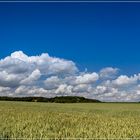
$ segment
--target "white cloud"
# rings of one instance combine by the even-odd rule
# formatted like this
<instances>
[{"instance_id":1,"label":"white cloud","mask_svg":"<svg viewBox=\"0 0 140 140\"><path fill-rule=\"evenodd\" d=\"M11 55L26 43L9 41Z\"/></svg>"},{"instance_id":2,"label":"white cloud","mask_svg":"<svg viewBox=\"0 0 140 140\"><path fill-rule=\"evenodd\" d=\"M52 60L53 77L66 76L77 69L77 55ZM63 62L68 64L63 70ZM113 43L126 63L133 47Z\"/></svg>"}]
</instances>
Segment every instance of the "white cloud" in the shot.
<instances>
[{"instance_id":1,"label":"white cloud","mask_svg":"<svg viewBox=\"0 0 140 140\"><path fill-rule=\"evenodd\" d=\"M98 80L99 77L97 73L93 72L94 73L86 73L82 75L77 76L75 82L77 84L89 84L94 82Z\"/></svg>"},{"instance_id":2,"label":"white cloud","mask_svg":"<svg viewBox=\"0 0 140 140\"><path fill-rule=\"evenodd\" d=\"M107 67L102 69L101 69L99 73L100 77L103 78L111 78L118 73L119 69L117 68Z\"/></svg>"},{"instance_id":3,"label":"white cloud","mask_svg":"<svg viewBox=\"0 0 140 140\"><path fill-rule=\"evenodd\" d=\"M50 89L54 89L58 88L61 83L61 80L57 77L59 76L52 76L48 78L44 81L45 87L45 88Z\"/></svg>"},{"instance_id":4,"label":"white cloud","mask_svg":"<svg viewBox=\"0 0 140 140\"><path fill-rule=\"evenodd\" d=\"M89 92L91 88L91 85L87 84L78 84L80 85L76 85L73 89L73 92Z\"/></svg>"},{"instance_id":5,"label":"white cloud","mask_svg":"<svg viewBox=\"0 0 140 140\"><path fill-rule=\"evenodd\" d=\"M98 93L96 94L100 93L101 94L106 92L107 91L107 87L105 86L98 85L95 90L95 93Z\"/></svg>"},{"instance_id":6,"label":"white cloud","mask_svg":"<svg viewBox=\"0 0 140 140\"><path fill-rule=\"evenodd\" d=\"M19 81L24 77L22 76L20 76L16 74L11 74L10 72L10 74L4 70L2 71L0 71L0 86L9 87L14 87L19 85Z\"/></svg>"},{"instance_id":7,"label":"white cloud","mask_svg":"<svg viewBox=\"0 0 140 140\"><path fill-rule=\"evenodd\" d=\"M0 92L10 91L10 87L0 87Z\"/></svg>"},{"instance_id":8,"label":"white cloud","mask_svg":"<svg viewBox=\"0 0 140 140\"><path fill-rule=\"evenodd\" d=\"M0 60L0 95L3 96L41 96L50 97L66 95L73 96L83 96L89 98L93 98L105 101L140 101L140 87L139 82L140 78L140 74L136 74L131 76L123 75L117 76L118 68L107 67L102 69L98 72L90 72L86 71L82 72L77 69L75 62L67 60L50 56L46 53L36 56L29 56L25 54L21 51L17 51L6 57Z\"/></svg>"},{"instance_id":9,"label":"white cloud","mask_svg":"<svg viewBox=\"0 0 140 140\"><path fill-rule=\"evenodd\" d=\"M21 51L17 51L11 54L11 58L16 59L18 59L22 61L28 61L28 56Z\"/></svg>"},{"instance_id":10,"label":"white cloud","mask_svg":"<svg viewBox=\"0 0 140 140\"><path fill-rule=\"evenodd\" d=\"M22 51L17 51L13 53L12 52L11 56L6 57L5 59L1 60L0 65L1 70L3 68L8 68L13 69L15 65L16 66L20 65L21 69L23 68L25 72L30 70L32 71L36 69L40 70L41 73L47 75L54 74L52 75L59 74L72 74L78 71L78 70L74 62L63 59L58 58L54 57L50 57L47 53L44 53L39 56L29 56L25 55ZM20 69L17 67L18 70L15 71L17 71ZM8 72L8 69L7 70Z\"/></svg>"},{"instance_id":11,"label":"white cloud","mask_svg":"<svg viewBox=\"0 0 140 140\"><path fill-rule=\"evenodd\" d=\"M31 84L39 79L41 75L40 71L37 69L35 70L26 78L19 83L21 84Z\"/></svg>"},{"instance_id":12,"label":"white cloud","mask_svg":"<svg viewBox=\"0 0 140 140\"><path fill-rule=\"evenodd\" d=\"M67 94L71 94L72 92L72 88L74 88L70 85L63 84L61 85L56 89L55 93L59 95Z\"/></svg>"},{"instance_id":13,"label":"white cloud","mask_svg":"<svg viewBox=\"0 0 140 140\"><path fill-rule=\"evenodd\" d=\"M129 77L125 75L122 75L120 76L116 79L111 82L114 84L120 86L127 85L136 84L139 79L140 75L138 75L140 74Z\"/></svg>"}]
</instances>

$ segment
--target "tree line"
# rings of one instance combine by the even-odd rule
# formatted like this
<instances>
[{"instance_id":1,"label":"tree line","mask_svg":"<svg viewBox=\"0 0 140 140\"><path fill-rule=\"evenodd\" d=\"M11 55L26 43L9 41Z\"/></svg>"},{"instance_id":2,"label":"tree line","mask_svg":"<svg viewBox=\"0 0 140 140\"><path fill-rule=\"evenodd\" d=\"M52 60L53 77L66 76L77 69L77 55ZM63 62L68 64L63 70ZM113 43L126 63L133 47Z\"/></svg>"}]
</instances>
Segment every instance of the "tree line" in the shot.
<instances>
[{"instance_id":1,"label":"tree line","mask_svg":"<svg viewBox=\"0 0 140 140\"><path fill-rule=\"evenodd\" d=\"M94 99L88 99L83 97L75 96L63 96L57 97L59 96L51 98L41 97L14 97L4 96L0 96L0 101L19 101L34 102L43 102L58 103L90 103L97 102L101 102L101 101Z\"/></svg>"}]
</instances>

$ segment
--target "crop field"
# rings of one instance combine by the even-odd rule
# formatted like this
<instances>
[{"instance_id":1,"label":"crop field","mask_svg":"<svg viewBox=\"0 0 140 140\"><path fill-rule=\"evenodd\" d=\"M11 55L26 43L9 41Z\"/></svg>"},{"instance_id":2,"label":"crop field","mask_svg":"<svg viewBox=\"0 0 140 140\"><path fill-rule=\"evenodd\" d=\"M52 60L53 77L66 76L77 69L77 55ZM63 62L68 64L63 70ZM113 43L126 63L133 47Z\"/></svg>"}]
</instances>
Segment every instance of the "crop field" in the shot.
<instances>
[{"instance_id":1,"label":"crop field","mask_svg":"<svg viewBox=\"0 0 140 140\"><path fill-rule=\"evenodd\" d=\"M99 138L107 138L105 139L114 138L140 138L140 104L136 103L77 103L69 104L49 103L27 102L18 102L0 101L0 138L1 140L5 138L8 139L17 138L22 139L20 138L41 139L61 139L68 138L66 139L75 138L94 138L92 139Z\"/></svg>"}]
</instances>

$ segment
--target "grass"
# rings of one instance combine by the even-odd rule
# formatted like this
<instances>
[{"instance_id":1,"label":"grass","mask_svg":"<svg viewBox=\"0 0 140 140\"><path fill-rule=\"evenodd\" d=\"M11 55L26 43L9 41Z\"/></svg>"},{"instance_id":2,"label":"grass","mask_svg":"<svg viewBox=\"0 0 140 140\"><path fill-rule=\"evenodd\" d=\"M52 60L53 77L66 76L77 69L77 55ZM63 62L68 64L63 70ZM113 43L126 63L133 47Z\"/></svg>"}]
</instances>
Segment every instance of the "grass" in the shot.
<instances>
[{"instance_id":1,"label":"grass","mask_svg":"<svg viewBox=\"0 0 140 140\"><path fill-rule=\"evenodd\" d=\"M140 138L140 104L136 103L85 103L69 104L47 103L23 102L16 102L0 101L0 139L7 138L26 138L37 139L50 138L54 139L56 138L60 139L65 138L107 138L105 139L114 138Z\"/></svg>"}]
</instances>

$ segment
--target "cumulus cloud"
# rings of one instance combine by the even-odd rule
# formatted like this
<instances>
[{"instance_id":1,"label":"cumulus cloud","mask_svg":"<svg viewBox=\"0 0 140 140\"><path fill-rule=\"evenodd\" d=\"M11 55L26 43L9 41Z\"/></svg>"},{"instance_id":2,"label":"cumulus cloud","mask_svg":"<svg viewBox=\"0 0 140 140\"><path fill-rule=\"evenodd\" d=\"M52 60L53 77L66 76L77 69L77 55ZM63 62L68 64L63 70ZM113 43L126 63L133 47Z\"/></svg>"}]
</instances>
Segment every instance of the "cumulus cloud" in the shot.
<instances>
[{"instance_id":1,"label":"cumulus cloud","mask_svg":"<svg viewBox=\"0 0 140 140\"><path fill-rule=\"evenodd\" d=\"M8 71L11 72L15 72L17 73L19 69L19 73L21 70L21 73L25 73L29 71L32 71L36 69L40 70L41 73L47 75L64 74L73 74L78 71L78 70L74 62L67 60L54 57L50 57L47 53L44 53L39 56L28 56L21 51L17 51L13 53L9 56L1 60L0 65L1 69L4 68ZM10 68L10 70L7 69Z\"/></svg>"},{"instance_id":2,"label":"cumulus cloud","mask_svg":"<svg viewBox=\"0 0 140 140\"><path fill-rule=\"evenodd\" d=\"M24 76L19 76L16 74L9 73L4 70L2 71L0 71L0 86L9 87L14 87L18 86L20 81L23 77Z\"/></svg>"},{"instance_id":3,"label":"cumulus cloud","mask_svg":"<svg viewBox=\"0 0 140 140\"><path fill-rule=\"evenodd\" d=\"M111 78L117 74L119 70L118 68L107 67L102 69L101 69L99 73L100 77L103 78Z\"/></svg>"},{"instance_id":4,"label":"cumulus cloud","mask_svg":"<svg viewBox=\"0 0 140 140\"><path fill-rule=\"evenodd\" d=\"M58 88L61 83L62 80L59 79L58 76L52 76L48 78L44 81L45 87L47 89L54 89Z\"/></svg>"},{"instance_id":5,"label":"cumulus cloud","mask_svg":"<svg viewBox=\"0 0 140 140\"><path fill-rule=\"evenodd\" d=\"M140 74L139 74L137 75L136 75L129 77L125 75L122 75L117 78L118 79L113 80L113 84L120 85L118 86L127 85L136 84L140 78Z\"/></svg>"},{"instance_id":6,"label":"cumulus cloud","mask_svg":"<svg viewBox=\"0 0 140 140\"><path fill-rule=\"evenodd\" d=\"M93 72L94 73L85 73L81 75L76 77L75 83L78 84L87 84L92 83L98 80L99 77L97 73Z\"/></svg>"},{"instance_id":7,"label":"cumulus cloud","mask_svg":"<svg viewBox=\"0 0 140 140\"><path fill-rule=\"evenodd\" d=\"M69 60L64 59L55 57L51 57L48 53L44 53L40 55L34 56L29 56L25 54L21 51L15 51L11 55L4 58L0 60L0 96L42 96L46 97L65 96L85 96L83 97L98 99L104 101L140 101L140 85L139 81L140 79L140 74L135 74L131 76L123 75L118 75L119 70L118 68L108 67L102 69L98 72L88 72L87 70L83 72L79 70L74 62Z\"/></svg>"},{"instance_id":8,"label":"cumulus cloud","mask_svg":"<svg viewBox=\"0 0 140 140\"><path fill-rule=\"evenodd\" d=\"M91 85L87 84L80 84L78 85L73 88L73 92L81 92L79 93L86 92L90 92L91 87L92 89Z\"/></svg>"},{"instance_id":9,"label":"cumulus cloud","mask_svg":"<svg viewBox=\"0 0 140 140\"><path fill-rule=\"evenodd\" d=\"M21 84L31 84L39 79L41 75L40 71L37 69L35 70L26 78L19 83Z\"/></svg>"},{"instance_id":10,"label":"cumulus cloud","mask_svg":"<svg viewBox=\"0 0 140 140\"><path fill-rule=\"evenodd\" d=\"M66 94L71 95L72 93L72 88L74 88L70 85L63 84L59 86L55 91L56 94L61 95L68 95Z\"/></svg>"}]
</instances>

